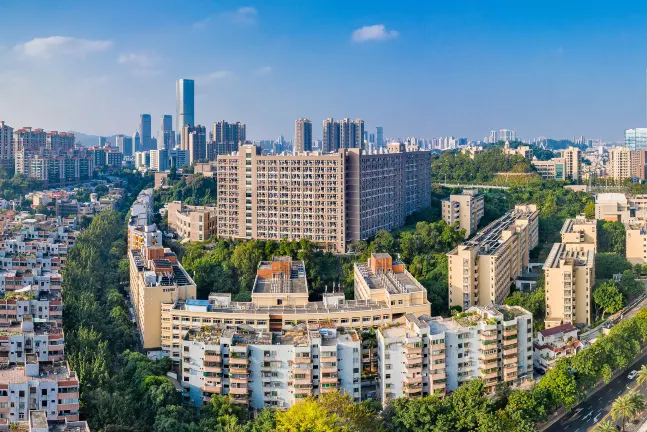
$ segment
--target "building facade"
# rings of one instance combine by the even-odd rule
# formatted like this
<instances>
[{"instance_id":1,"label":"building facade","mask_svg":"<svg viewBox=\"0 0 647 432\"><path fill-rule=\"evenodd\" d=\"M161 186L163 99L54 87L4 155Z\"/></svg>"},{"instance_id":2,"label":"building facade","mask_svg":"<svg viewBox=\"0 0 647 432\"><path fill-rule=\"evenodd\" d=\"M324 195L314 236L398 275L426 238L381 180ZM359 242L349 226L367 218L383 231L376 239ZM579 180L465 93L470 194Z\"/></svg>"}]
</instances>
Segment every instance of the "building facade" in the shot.
<instances>
[{"instance_id":1,"label":"building facade","mask_svg":"<svg viewBox=\"0 0 647 432\"><path fill-rule=\"evenodd\" d=\"M620 181L632 177L631 156L631 151L627 148L621 147L617 147L609 150L609 176L615 180Z\"/></svg>"},{"instance_id":2,"label":"building facade","mask_svg":"<svg viewBox=\"0 0 647 432\"><path fill-rule=\"evenodd\" d=\"M447 224L452 225L457 222L459 223L459 228L465 231L465 237L468 238L477 231L478 224L484 215L484 196L476 190L469 190L465 189L462 194L453 194L449 197L442 200L442 218Z\"/></svg>"},{"instance_id":3,"label":"building facade","mask_svg":"<svg viewBox=\"0 0 647 432\"><path fill-rule=\"evenodd\" d=\"M312 151L312 123L309 119L301 118L295 121L295 142L293 148L293 153L300 153Z\"/></svg>"},{"instance_id":4,"label":"building facade","mask_svg":"<svg viewBox=\"0 0 647 432\"><path fill-rule=\"evenodd\" d=\"M631 129L625 130L625 147L630 150L640 150L647 149L647 128L635 128Z\"/></svg>"},{"instance_id":5,"label":"building facade","mask_svg":"<svg viewBox=\"0 0 647 432\"><path fill-rule=\"evenodd\" d=\"M178 79L176 83L176 131L181 132L185 126L194 127L194 80L186 79Z\"/></svg>"},{"instance_id":6,"label":"building facade","mask_svg":"<svg viewBox=\"0 0 647 432\"><path fill-rule=\"evenodd\" d=\"M460 305L464 311L473 306L481 306L491 304L502 304L510 292L510 285L527 267L529 260L529 252L538 245L538 211L536 205L519 205L478 232L475 237L463 243L447 254L449 270L449 306Z\"/></svg>"},{"instance_id":7,"label":"building facade","mask_svg":"<svg viewBox=\"0 0 647 432\"><path fill-rule=\"evenodd\" d=\"M168 226L171 231L177 234L180 241L204 241L216 236L217 232L217 208L206 206L194 206L186 205L179 201L168 203Z\"/></svg>"}]
</instances>

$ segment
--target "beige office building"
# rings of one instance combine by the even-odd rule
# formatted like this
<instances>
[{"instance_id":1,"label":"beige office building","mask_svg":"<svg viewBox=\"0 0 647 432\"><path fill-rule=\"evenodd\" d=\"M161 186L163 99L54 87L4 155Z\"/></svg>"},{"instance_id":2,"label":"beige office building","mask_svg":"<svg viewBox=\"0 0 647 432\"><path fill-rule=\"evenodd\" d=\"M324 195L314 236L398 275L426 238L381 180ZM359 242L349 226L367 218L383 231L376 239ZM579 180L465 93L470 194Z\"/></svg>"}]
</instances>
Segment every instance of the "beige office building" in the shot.
<instances>
[{"instance_id":1,"label":"beige office building","mask_svg":"<svg viewBox=\"0 0 647 432\"><path fill-rule=\"evenodd\" d=\"M404 224L407 215L430 205L430 153L415 146L408 147L398 143L389 145L386 151L369 152L358 149L342 149L336 153L323 154L316 152L306 154L262 156L258 147L245 145L240 147L240 152L218 156L218 237L234 239L291 240L310 239L320 247L337 252L345 252L349 243L370 238L380 229L391 230Z\"/></svg>"},{"instance_id":2,"label":"beige office building","mask_svg":"<svg viewBox=\"0 0 647 432\"><path fill-rule=\"evenodd\" d=\"M204 206L192 206L183 204L181 201L175 201L168 204L168 226L171 231L177 234L180 241L204 241L216 236L217 232L217 211L216 207Z\"/></svg>"},{"instance_id":3,"label":"beige office building","mask_svg":"<svg viewBox=\"0 0 647 432\"><path fill-rule=\"evenodd\" d=\"M635 150L631 152L631 173L632 177L636 177L640 180L644 180L647 179L647 150Z\"/></svg>"},{"instance_id":4,"label":"beige office building","mask_svg":"<svg viewBox=\"0 0 647 432\"><path fill-rule=\"evenodd\" d=\"M636 219L625 223L626 237L626 259L633 264L647 264L647 222L644 220L640 220Z\"/></svg>"},{"instance_id":5,"label":"beige office building","mask_svg":"<svg viewBox=\"0 0 647 432\"><path fill-rule=\"evenodd\" d=\"M458 221L459 228L465 230L466 239L476 232L480 220L484 215L484 196L476 190L471 190L465 189L462 194L453 194L449 197L442 200L442 218L447 224L451 225Z\"/></svg>"},{"instance_id":6,"label":"beige office building","mask_svg":"<svg viewBox=\"0 0 647 432\"><path fill-rule=\"evenodd\" d=\"M593 301L592 296L592 288L595 282L594 261L594 251L589 247L575 244L555 243L543 267L545 276L546 317L545 321L546 329L564 324L571 324L581 326L586 326L590 324L591 313Z\"/></svg>"},{"instance_id":7,"label":"beige office building","mask_svg":"<svg viewBox=\"0 0 647 432\"><path fill-rule=\"evenodd\" d=\"M594 219L588 219L582 215L575 218L570 218L565 221L560 232L562 243L566 243L574 245L581 245L586 249L590 249L597 253L597 221Z\"/></svg>"},{"instance_id":8,"label":"beige office building","mask_svg":"<svg viewBox=\"0 0 647 432\"><path fill-rule=\"evenodd\" d=\"M631 163L631 152L629 149L622 147L617 147L609 151L609 176L615 180L623 180L632 176Z\"/></svg>"},{"instance_id":9,"label":"beige office building","mask_svg":"<svg viewBox=\"0 0 647 432\"><path fill-rule=\"evenodd\" d=\"M464 310L476 305L501 304L510 293L510 285L527 267L529 260L529 253L538 243L538 211L536 205L519 205L477 233L474 238L463 243L447 254L449 271L449 306L459 305Z\"/></svg>"},{"instance_id":10,"label":"beige office building","mask_svg":"<svg viewBox=\"0 0 647 432\"><path fill-rule=\"evenodd\" d=\"M565 171L566 178L573 180L578 180L580 177L580 167L582 151L576 147L570 147L562 151L562 157L564 161Z\"/></svg>"}]
</instances>

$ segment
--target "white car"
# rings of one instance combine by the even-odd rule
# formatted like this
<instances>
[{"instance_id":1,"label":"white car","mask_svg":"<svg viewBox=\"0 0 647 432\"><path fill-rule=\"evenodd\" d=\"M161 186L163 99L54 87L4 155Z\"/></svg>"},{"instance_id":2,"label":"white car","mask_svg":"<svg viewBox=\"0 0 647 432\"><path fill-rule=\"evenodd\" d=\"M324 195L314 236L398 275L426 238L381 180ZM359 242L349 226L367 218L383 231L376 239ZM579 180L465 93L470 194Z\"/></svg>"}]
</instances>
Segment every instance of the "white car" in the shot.
<instances>
[{"instance_id":1,"label":"white car","mask_svg":"<svg viewBox=\"0 0 647 432\"><path fill-rule=\"evenodd\" d=\"M637 372L636 370L632 370L628 375L628 379L632 380L637 376Z\"/></svg>"}]
</instances>

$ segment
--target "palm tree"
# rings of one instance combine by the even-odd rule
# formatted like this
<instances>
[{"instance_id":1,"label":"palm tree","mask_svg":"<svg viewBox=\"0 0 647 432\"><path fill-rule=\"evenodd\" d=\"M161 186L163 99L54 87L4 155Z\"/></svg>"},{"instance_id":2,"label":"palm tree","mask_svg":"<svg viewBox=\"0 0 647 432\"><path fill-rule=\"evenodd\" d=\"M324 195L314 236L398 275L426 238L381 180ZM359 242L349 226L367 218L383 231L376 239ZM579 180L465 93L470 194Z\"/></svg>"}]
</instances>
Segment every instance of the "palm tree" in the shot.
<instances>
[{"instance_id":1,"label":"palm tree","mask_svg":"<svg viewBox=\"0 0 647 432\"><path fill-rule=\"evenodd\" d=\"M643 365L640 369L637 374L636 381L638 386L640 386L647 385L647 365Z\"/></svg>"},{"instance_id":2,"label":"palm tree","mask_svg":"<svg viewBox=\"0 0 647 432\"><path fill-rule=\"evenodd\" d=\"M621 430L624 431L626 420L632 421L638 411L636 405L635 401L631 399L631 394L626 394L621 396L620 396L613 402L610 413L613 420L616 421L620 418L622 418L622 425Z\"/></svg>"},{"instance_id":3,"label":"palm tree","mask_svg":"<svg viewBox=\"0 0 647 432\"><path fill-rule=\"evenodd\" d=\"M645 398L642 394L637 391L633 390L635 391L631 391L628 395L630 400L634 406L635 410L636 410L636 414L640 413L644 408L645 406Z\"/></svg>"},{"instance_id":4,"label":"palm tree","mask_svg":"<svg viewBox=\"0 0 647 432\"><path fill-rule=\"evenodd\" d=\"M592 432L617 432L617 425L611 421L607 420L597 424L594 428Z\"/></svg>"}]
</instances>

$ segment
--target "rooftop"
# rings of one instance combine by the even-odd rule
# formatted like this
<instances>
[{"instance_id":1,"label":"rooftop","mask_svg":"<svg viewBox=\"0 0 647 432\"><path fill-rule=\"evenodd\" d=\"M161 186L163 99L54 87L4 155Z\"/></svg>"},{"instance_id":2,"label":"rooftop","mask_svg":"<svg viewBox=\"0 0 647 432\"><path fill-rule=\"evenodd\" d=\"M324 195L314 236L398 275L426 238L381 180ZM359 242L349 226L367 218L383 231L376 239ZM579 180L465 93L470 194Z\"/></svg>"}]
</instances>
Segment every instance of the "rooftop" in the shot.
<instances>
[{"instance_id":1,"label":"rooftop","mask_svg":"<svg viewBox=\"0 0 647 432\"><path fill-rule=\"evenodd\" d=\"M579 216L575 218L570 218L566 219L561 229L560 233L570 233L574 232L575 226L578 225L584 225L595 226L598 222L594 219L588 219L582 216Z\"/></svg>"},{"instance_id":2,"label":"rooftop","mask_svg":"<svg viewBox=\"0 0 647 432\"><path fill-rule=\"evenodd\" d=\"M308 294L305 266L302 261L292 260L291 257L273 257L271 261L261 261L258 266L257 275L252 292L256 294Z\"/></svg>"},{"instance_id":3,"label":"rooftop","mask_svg":"<svg viewBox=\"0 0 647 432\"><path fill-rule=\"evenodd\" d=\"M424 291L424 289L414 277L407 271L394 272L392 268L385 271L374 271L368 263L355 263L356 267L366 283L371 290L376 290L380 289L385 290L391 295L404 294L414 292ZM390 254L373 254L374 258L379 259L390 258ZM403 263L398 260L394 260L392 265L402 265Z\"/></svg>"},{"instance_id":4,"label":"rooftop","mask_svg":"<svg viewBox=\"0 0 647 432\"><path fill-rule=\"evenodd\" d=\"M66 363L62 362L56 362L45 364L41 363L39 366L39 374L37 377L33 377L25 375L25 368L22 366L10 366L3 369L0 367L0 382L10 384L21 384L36 379L47 382L55 382L67 380L76 380L76 372L70 371Z\"/></svg>"},{"instance_id":5,"label":"rooftop","mask_svg":"<svg viewBox=\"0 0 647 432\"><path fill-rule=\"evenodd\" d=\"M555 243L549 253L544 265L544 269L551 268L559 268L565 265L582 266L593 266L594 262L594 252L591 250L575 250L567 246L567 244L561 243Z\"/></svg>"},{"instance_id":6,"label":"rooftop","mask_svg":"<svg viewBox=\"0 0 647 432\"><path fill-rule=\"evenodd\" d=\"M559 334L560 333L568 333L573 331L577 331L578 329L568 322L567 324L564 324L547 329L539 331L539 332L543 337L547 337Z\"/></svg>"},{"instance_id":7,"label":"rooftop","mask_svg":"<svg viewBox=\"0 0 647 432\"><path fill-rule=\"evenodd\" d=\"M526 206L518 206L513 210L508 211L505 215L491 223L481 230L470 240L464 242L455 249L448 253L448 255L453 255L457 254L459 248L478 248L478 254L489 255L494 255L505 242L502 238L502 233L511 227L513 227L518 219L529 219L537 216L536 205L528 205Z\"/></svg>"}]
</instances>

